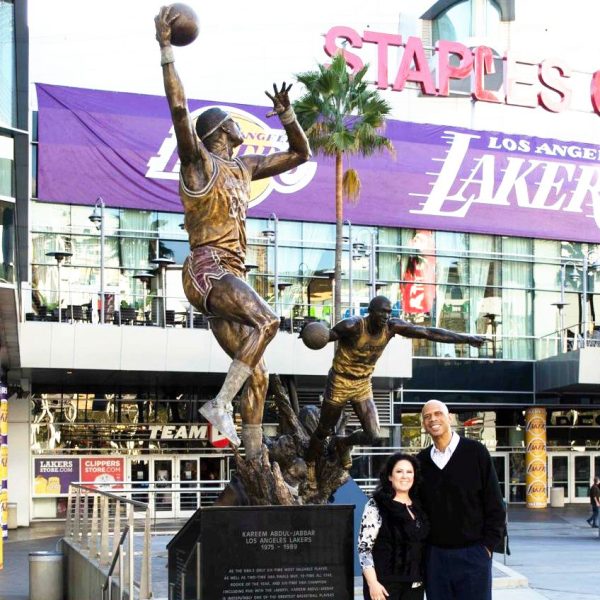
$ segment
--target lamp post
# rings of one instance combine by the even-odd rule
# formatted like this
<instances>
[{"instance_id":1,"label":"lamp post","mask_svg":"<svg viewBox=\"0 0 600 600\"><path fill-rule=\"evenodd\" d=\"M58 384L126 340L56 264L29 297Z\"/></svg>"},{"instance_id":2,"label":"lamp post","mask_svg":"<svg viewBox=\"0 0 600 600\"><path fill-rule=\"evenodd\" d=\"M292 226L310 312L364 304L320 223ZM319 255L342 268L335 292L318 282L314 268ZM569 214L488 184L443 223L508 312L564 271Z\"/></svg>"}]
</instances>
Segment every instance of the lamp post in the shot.
<instances>
[{"instance_id":1,"label":"lamp post","mask_svg":"<svg viewBox=\"0 0 600 600\"><path fill-rule=\"evenodd\" d=\"M597 271L600 270L600 258L595 251L584 252L582 267L583 271L582 276L583 277L582 284L583 306L582 314L583 328L583 339L584 347L587 347L588 329L587 325L588 315L588 271L592 269Z\"/></svg>"},{"instance_id":2,"label":"lamp post","mask_svg":"<svg viewBox=\"0 0 600 600\"><path fill-rule=\"evenodd\" d=\"M580 278L579 269L581 269L581 276L582 304L580 304L581 314L580 332L583 339L583 346L587 347L588 331L588 305L589 273L592 269L596 271L600 270L600 258L595 251L587 251L583 253L581 266L572 261L565 261L561 262L560 271L560 301L552 304L558 307L559 313L559 326L561 330L561 343L564 348L563 334L564 326L562 309L569 304L565 302L566 267L570 266L574 269L571 278L574 282L578 282Z\"/></svg>"},{"instance_id":3,"label":"lamp post","mask_svg":"<svg viewBox=\"0 0 600 600\"><path fill-rule=\"evenodd\" d=\"M352 245L353 247L352 236L352 225L350 220L346 220L345 222L348 226L348 251L349 255L348 264L349 276L348 281L349 289L348 296L349 312L349 316L353 315L352 293L353 281L352 273L353 261L353 252Z\"/></svg>"},{"instance_id":4,"label":"lamp post","mask_svg":"<svg viewBox=\"0 0 600 600\"><path fill-rule=\"evenodd\" d=\"M564 322L564 316L563 309L570 304L565 301L565 272L567 264L575 264L571 263L563 263L560 268L560 301L551 304L557 307L559 319L559 339L561 350L562 352L566 352L567 348L566 340L567 341Z\"/></svg>"},{"instance_id":5,"label":"lamp post","mask_svg":"<svg viewBox=\"0 0 600 600\"><path fill-rule=\"evenodd\" d=\"M370 236L370 261L369 266L370 272L371 294L371 300L377 295L376 268L376 263L375 240L375 231L371 229Z\"/></svg>"},{"instance_id":6,"label":"lamp post","mask_svg":"<svg viewBox=\"0 0 600 600\"><path fill-rule=\"evenodd\" d=\"M496 359L497 347L497 341L496 337L497 327L497 323L496 319L498 315L494 313L487 313L483 315L488 321L491 327L492 335L492 357Z\"/></svg>"},{"instance_id":7,"label":"lamp post","mask_svg":"<svg viewBox=\"0 0 600 600\"><path fill-rule=\"evenodd\" d=\"M162 294L162 326L166 328L166 303L167 299L166 286L166 270L168 265L176 263L173 259L162 257L156 257L149 262L157 265L158 270L161 284Z\"/></svg>"},{"instance_id":8,"label":"lamp post","mask_svg":"<svg viewBox=\"0 0 600 600\"><path fill-rule=\"evenodd\" d=\"M332 328L335 324L334 320L335 320L334 308L335 290L335 268L327 269L322 271L322 274L328 277L331 286L332 302L332 308L330 321L330 325Z\"/></svg>"},{"instance_id":9,"label":"lamp post","mask_svg":"<svg viewBox=\"0 0 600 600\"><path fill-rule=\"evenodd\" d=\"M147 293L148 285L151 281L154 275L149 272L141 272L133 275L133 278L138 280L142 283L143 289L143 302L142 306L143 322L143 326L147 325L146 313L145 309L147 300Z\"/></svg>"},{"instance_id":10,"label":"lamp post","mask_svg":"<svg viewBox=\"0 0 600 600\"><path fill-rule=\"evenodd\" d=\"M279 287L278 258L278 219L275 213L272 213L269 218L266 229L262 231L262 235L267 239L268 243L273 242L274 250L274 257L273 261L274 269L274 305L277 316L280 316L279 298ZM272 224L272 228L270 228L271 222Z\"/></svg>"},{"instance_id":11,"label":"lamp post","mask_svg":"<svg viewBox=\"0 0 600 600\"><path fill-rule=\"evenodd\" d=\"M58 274L57 290L58 300L58 322L61 323L61 265L63 260L68 257L72 257L72 252L66 251L57 251L46 252L46 256L51 256L56 259Z\"/></svg>"},{"instance_id":12,"label":"lamp post","mask_svg":"<svg viewBox=\"0 0 600 600\"><path fill-rule=\"evenodd\" d=\"M95 203L93 213L89 216L89 220L96 226L100 233L100 323L105 324L105 257L104 253L105 243L105 204L102 198L98 197Z\"/></svg>"},{"instance_id":13,"label":"lamp post","mask_svg":"<svg viewBox=\"0 0 600 600\"><path fill-rule=\"evenodd\" d=\"M354 242L352 245L353 254L352 259L357 260L363 257L367 257L369 260L369 276L370 300L375 297L378 284L376 280L376 245L375 241L376 231L372 229L369 233L369 247L367 248L366 244L362 242Z\"/></svg>"}]
</instances>

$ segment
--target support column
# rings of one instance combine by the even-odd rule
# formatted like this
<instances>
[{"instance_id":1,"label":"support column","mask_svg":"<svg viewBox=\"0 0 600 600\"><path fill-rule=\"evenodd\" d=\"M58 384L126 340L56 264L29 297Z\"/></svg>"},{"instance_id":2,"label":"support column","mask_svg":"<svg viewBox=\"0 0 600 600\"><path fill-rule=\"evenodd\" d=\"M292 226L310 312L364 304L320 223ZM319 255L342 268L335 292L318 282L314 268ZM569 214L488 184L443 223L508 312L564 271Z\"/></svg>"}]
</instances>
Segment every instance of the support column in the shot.
<instances>
[{"instance_id":1,"label":"support column","mask_svg":"<svg viewBox=\"0 0 600 600\"><path fill-rule=\"evenodd\" d=\"M533 509L546 508L547 504L547 482L546 421L546 408L527 408L525 416L526 426L525 438L526 448L526 506Z\"/></svg>"},{"instance_id":2,"label":"support column","mask_svg":"<svg viewBox=\"0 0 600 600\"><path fill-rule=\"evenodd\" d=\"M17 504L18 527L28 527L30 523L30 511L32 487L31 464L30 417L30 399L26 391L21 396L13 395L8 398L8 404L10 435L10 452L8 458L8 482L10 490L10 502ZM29 381L25 379L20 379L23 388L29 389Z\"/></svg>"}]
</instances>

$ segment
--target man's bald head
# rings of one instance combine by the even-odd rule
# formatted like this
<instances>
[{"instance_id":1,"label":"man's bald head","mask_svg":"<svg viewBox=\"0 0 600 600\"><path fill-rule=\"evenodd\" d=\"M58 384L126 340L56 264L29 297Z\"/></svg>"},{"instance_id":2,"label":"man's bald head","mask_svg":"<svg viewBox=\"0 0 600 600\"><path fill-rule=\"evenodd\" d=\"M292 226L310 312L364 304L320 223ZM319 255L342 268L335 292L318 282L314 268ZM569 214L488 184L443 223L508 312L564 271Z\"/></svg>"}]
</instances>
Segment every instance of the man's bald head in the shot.
<instances>
[{"instance_id":1,"label":"man's bald head","mask_svg":"<svg viewBox=\"0 0 600 600\"><path fill-rule=\"evenodd\" d=\"M421 414L422 416L428 412L432 409L438 409L443 411L447 415L449 415L449 411L446 405L442 402L436 399L431 399L425 403L422 409Z\"/></svg>"},{"instance_id":2,"label":"man's bald head","mask_svg":"<svg viewBox=\"0 0 600 600\"><path fill-rule=\"evenodd\" d=\"M438 449L444 449L451 440L452 434L449 411L446 405L442 402L438 400L432 399L424 404L421 414L423 426L426 432L430 434L434 443Z\"/></svg>"}]
</instances>

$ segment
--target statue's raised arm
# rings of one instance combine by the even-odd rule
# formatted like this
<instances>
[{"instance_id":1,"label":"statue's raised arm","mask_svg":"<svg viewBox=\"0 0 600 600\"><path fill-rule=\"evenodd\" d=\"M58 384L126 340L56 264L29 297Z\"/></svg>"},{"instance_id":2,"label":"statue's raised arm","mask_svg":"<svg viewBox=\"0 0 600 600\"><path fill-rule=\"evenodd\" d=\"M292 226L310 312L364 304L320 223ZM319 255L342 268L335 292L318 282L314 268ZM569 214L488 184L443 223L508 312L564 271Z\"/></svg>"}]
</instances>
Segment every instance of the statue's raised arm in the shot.
<instances>
[{"instance_id":1,"label":"statue's raised arm","mask_svg":"<svg viewBox=\"0 0 600 600\"><path fill-rule=\"evenodd\" d=\"M299 124L289 99L289 92L292 86L283 82L280 89L273 83L273 93L264 92L273 103L273 110L267 113L266 117L278 116L287 134L289 147L287 151L273 153L266 156L262 155L244 155L242 159L252 175L253 180L274 176L294 168L306 162L311 156L310 147L306 136Z\"/></svg>"},{"instance_id":2,"label":"statue's raised arm","mask_svg":"<svg viewBox=\"0 0 600 600\"><path fill-rule=\"evenodd\" d=\"M208 152L196 134L191 118L183 85L174 65L175 60L173 48L171 44L171 25L179 16L171 6L161 8L155 19L156 38L161 50L161 62L165 92L168 102L177 142L177 149L181 164L181 171L184 181L190 189L202 189L212 174L212 165Z\"/></svg>"}]
</instances>

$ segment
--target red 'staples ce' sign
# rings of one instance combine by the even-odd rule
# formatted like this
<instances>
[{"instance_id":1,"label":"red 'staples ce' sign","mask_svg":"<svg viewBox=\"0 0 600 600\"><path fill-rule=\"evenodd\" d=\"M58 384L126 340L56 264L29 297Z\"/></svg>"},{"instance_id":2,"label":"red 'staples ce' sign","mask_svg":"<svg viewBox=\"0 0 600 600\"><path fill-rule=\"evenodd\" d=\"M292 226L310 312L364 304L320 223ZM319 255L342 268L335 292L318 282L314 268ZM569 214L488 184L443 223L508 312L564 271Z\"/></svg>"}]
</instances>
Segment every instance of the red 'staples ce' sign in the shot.
<instances>
[{"instance_id":1,"label":"red 'staples ce' sign","mask_svg":"<svg viewBox=\"0 0 600 600\"><path fill-rule=\"evenodd\" d=\"M541 106L550 112L560 112L569 108L572 96L568 81L571 75L571 68L559 58L549 58L538 62L522 59L508 53L503 57L504 71L504 88L502 94L485 88L485 76L495 73L493 50L486 46L478 46L472 49L457 41L439 40L436 44L435 82L422 41L419 37L409 36L405 41L401 35L367 30L362 35L348 26L334 26L326 33L324 50L330 56L342 52L347 63L355 72L364 66L362 58L347 48L361 49L364 44L375 44L377 48L377 87L381 89L390 88L394 91L402 91L407 81L419 84L423 94L430 95L449 96L449 80L471 78L471 94L474 99L482 101L529 107ZM600 116L600 70L592 74L590 93L592 108ZM404 50L395 75L389 73L388 49L402 46ZM338 40L344 40L343 48L338 45Z\"/></svg>"}]
</instances>

